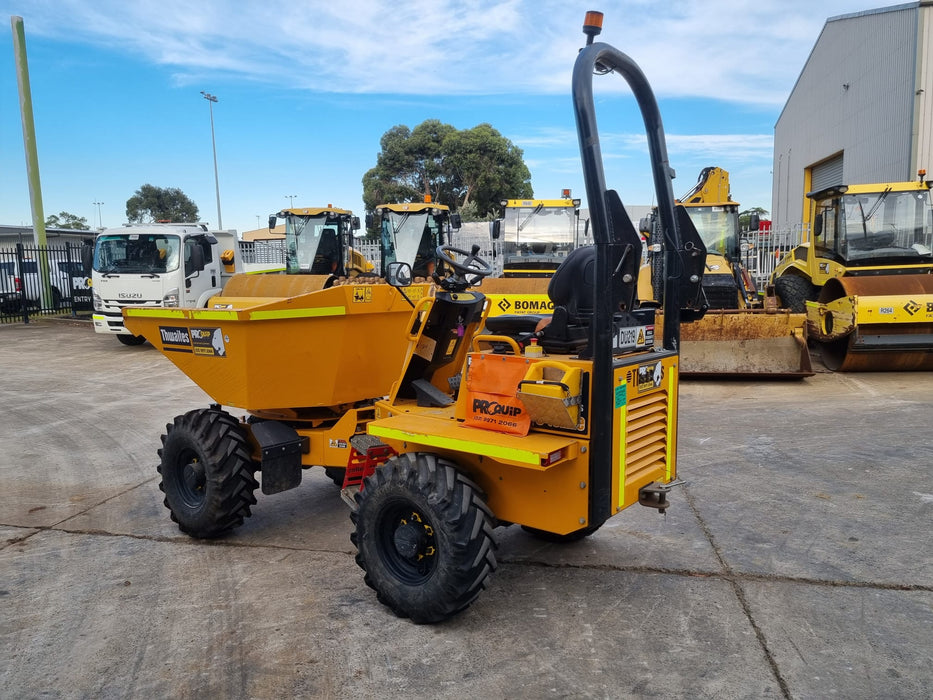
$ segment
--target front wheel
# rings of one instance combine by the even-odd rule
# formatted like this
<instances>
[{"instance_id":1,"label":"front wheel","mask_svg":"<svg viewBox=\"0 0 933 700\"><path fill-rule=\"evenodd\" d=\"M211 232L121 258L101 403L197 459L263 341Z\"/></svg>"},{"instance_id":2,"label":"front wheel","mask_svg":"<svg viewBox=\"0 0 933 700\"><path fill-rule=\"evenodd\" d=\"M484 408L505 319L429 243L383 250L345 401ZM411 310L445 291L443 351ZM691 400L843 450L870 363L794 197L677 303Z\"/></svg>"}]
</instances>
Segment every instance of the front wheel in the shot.
<instances>
[{"instance_id":1,"label":"front wheel","mask_svg":"<svg viewBox=\"0 0 933 700\"><path fill-rule=\"evenodd\" d=\"M358 550L356 561L365 573L365 583L376 591L378 600L402 617L408 617L418 624L440 622L467 608L485 587L486 579L496 568L493 516L479 487L462 474L452 462L429 453L407 453L391 459L365 479L362 490L354 496L359 508L350 515L356 527L350 538Z\"/></svg>"},{"instance_id":2,"label":"front wheel","mask_svg":"<svg viewBox=\"0 0 933 700\"><path fill-rule=\"evenodd\" d=\"M123 334L118 334L116 337L121 344L128 346L138 346L144 344L146 340L144 336L140 336Z\"/></svg>"},{"instance_id":3,"label":"front wheel","mask_svg":"<svg viewBox=\"0 0 933 700\"><path fill-rule=\"evenodd\" d=\"M778 278L775 282L775 291L783 307L794 313L806 313L806 301L814 301L817 296L817 288L806 278L793 274L788 274Z\"/></svg>"},{"instance_id":4,"label":"front wheel","mask_svg":"<svg viewBox=\"0 0 933 700\"><path fill-rule=\"evenodd\" d=\"M254 492L259 484L254 476L256 468L245 433L236 420L226 412L216 409L198 409L176 417L161 439L163 447L157 451L161 459L158 471L163 477L159 487L165 494L164 504L181 531L198 538L215 537L241 524L250 514L250 506L257 504Z\"/></svg>"}]
</instances>

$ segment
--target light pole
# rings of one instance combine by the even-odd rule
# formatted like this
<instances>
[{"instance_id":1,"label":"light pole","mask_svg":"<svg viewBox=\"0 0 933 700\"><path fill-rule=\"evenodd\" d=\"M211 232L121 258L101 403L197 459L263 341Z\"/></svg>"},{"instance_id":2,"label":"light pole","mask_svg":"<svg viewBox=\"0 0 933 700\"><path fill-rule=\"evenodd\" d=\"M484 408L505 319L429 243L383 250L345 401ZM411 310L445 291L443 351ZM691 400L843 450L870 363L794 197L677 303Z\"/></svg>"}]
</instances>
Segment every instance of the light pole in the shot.
<instances>
[{"instance_id":1,"label":"light pole","mask_svg":"<svg viewBox=\"0 0 933 700\"><path fill-rule=\"evenodd\" d=\"M285 195L285 198L289 199L290 203L289 208L293 208L293 202L294 198L298 197L298 195Z\"/></svg>"},{"instance_id":2,"label":"light pole","mask_svg":"<svg viewBox=\"0 0 933 700\"><path fill-rule=\"evenodd\" d=\"M99 225L99 229L103 229L102 225L101 212L101 206L105 203L96 201L92 203L93 205L97 206L98 210Z\"/></svg>"},{"instance_id":3,"label":"light pole","mask_svg":"<svg viewBox=\"0 0 933 700\"><path fill-rule=\"evenodd\" d=\"M214 134L214 125L212 108L214 103L218 103L218 97L204 91L201 91L202 96L209 101L211 128L212 143L214 164L215 182L218 222L218 229L223 230L222 223L218 173L216 151L216 146Z\"/></svg>"}]
</instances>

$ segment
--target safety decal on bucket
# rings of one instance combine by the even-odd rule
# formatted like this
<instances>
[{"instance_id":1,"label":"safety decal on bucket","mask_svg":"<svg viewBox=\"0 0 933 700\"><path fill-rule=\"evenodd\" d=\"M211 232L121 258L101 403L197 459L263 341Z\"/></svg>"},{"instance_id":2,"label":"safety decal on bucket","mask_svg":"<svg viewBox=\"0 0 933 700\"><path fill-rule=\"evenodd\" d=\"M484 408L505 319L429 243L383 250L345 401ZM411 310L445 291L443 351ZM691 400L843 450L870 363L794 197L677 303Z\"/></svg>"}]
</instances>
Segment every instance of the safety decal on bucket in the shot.
<instances>
[{"instance_id":1,"label":"safety decal on bucket","mask_svg":"<svg viewBox=\"0 0 933 700\"><path fill-rule=\"evenodd\" d=\"M360 285L353 288L353 303L368 303L372 301L372 287L370 286Z\"/></svg>"}]
</instances>

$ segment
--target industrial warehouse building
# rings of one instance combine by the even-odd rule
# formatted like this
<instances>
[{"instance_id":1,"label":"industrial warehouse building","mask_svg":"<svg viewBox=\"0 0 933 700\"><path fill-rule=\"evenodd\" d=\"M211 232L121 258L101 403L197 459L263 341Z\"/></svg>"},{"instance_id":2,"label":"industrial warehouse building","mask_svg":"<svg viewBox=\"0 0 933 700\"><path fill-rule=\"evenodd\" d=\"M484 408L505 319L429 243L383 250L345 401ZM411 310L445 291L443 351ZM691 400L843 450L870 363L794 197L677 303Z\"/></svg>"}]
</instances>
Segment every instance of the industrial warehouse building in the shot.
<instances>
[{"instance_id":1,"label":"industrial warehouse building","mask_svg":"<svg viewBox=\"0 0 933 700\"><path fill-rule=\"evenodd\" d=\"M775 230L789 229L807 218L804 208L804 194L834 185L877 182L912 181L920 168L928 171L927 178L933 177L933 0L913 2L828 18L775 126L772 204L772 214Z\"/></svg>"}]
</instances>

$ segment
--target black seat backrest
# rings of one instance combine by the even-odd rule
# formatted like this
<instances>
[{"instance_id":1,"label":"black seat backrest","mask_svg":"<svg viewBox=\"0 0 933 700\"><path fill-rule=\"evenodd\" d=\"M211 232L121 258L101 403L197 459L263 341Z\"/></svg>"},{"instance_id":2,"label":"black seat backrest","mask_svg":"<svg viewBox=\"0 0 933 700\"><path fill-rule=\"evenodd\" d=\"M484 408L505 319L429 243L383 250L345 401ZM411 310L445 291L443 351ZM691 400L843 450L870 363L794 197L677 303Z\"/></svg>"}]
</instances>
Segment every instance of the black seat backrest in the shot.
<instances>
[{"instance_id":1,"label":"black seat backrest","mask_svg":"<svg viewBox=\"0 0 933 700\"><path fill-rule=\"evenodd\" d=\"M595 297L595 272L596 250L592 245L575 249L564 259L551 278L548 288L548 294L555 307L565 307L569 315L578 322L586 322L592 314Z\"/></svg>"}]
</instances>

